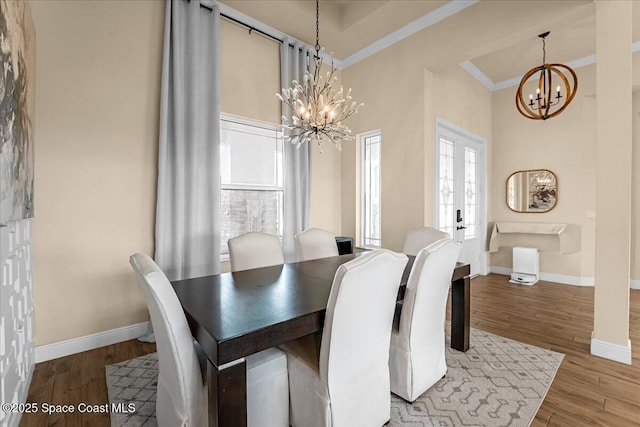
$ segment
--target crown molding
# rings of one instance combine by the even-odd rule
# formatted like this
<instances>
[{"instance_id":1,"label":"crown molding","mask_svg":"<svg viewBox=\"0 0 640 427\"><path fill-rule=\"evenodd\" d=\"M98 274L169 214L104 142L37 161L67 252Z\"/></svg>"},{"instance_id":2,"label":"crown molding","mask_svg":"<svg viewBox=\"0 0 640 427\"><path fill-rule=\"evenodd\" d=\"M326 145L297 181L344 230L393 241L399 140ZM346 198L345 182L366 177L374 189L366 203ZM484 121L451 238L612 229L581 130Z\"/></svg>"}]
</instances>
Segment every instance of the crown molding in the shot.
<instances>
[{"instance_id":1,"label":"crown molding","mask_svg":"<svg viewBox=\"0 0 640 427\"><path fill-rule=\"evenodd\" d=\"M470 61L465 61L459 64L464 69L481 83L489 90L492 91L496 90L496 85L489 77Z\"/></svg>"},{"instance_id":2,"label":"crown molding","mask_svg":"<svg viewBox=\"0 0 640 427\"><path fill-rule=\"evenodd\" d=\"M466 61L458 64L492 92L495 91L518 85L522 79L523 75L515 77L498 82L493 82L489 77L470 61ZM566 65L574 69L576 69L597 63L596 62L596 55L593 54L567 62ZM640 39L632 44L631 49L632 53L639 52L640 50Z\"/></svg>"},{"instance_id":3,"label":"crown molding","mask_svg":"<svg viewBox=\"0 0 640 427\"><path fill-rule=\"evenodd\" d=\"M399 29L383 37L351 55L341 60L326 53L323 56L323 62L327 64L333 63L334 68L342 70L412 35L437 23L479 2L481 0L452 0L447 3ZM313 49L313 47L233 8L219 1L209 0L201 0L201 4L209 6L215 3L219 6L220 12L273 37L282 41L288 40L290 44L300 44Z\"/></svg>"},{"instance_id":4,"label":"crown molding","mask_svg":"<svg viewBox=\"0 0 640 427\"><path fill-rule=\"evenodd\" d=\"M444 5L411 22L403 27L381 38L362 49L350 55L341 61L344 69L386 48L391 46L408 37L437 23L479 2L479 0L452 0Z\"/></svg>"}]
</instances>

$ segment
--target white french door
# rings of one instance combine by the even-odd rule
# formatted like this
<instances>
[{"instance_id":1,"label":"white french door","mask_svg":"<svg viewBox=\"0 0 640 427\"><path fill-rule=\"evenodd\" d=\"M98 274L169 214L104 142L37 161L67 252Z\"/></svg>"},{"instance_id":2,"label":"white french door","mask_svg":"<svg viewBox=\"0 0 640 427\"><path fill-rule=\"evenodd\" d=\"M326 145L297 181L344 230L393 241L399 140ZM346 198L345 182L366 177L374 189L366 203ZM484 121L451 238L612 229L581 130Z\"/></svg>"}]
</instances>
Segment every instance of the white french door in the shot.
<instances>
[{"instance_id":1,"label":"white french door","mask_svg":"<svg viewBox=\"0 0 640 427\"><path fill-rule=\"evenodd\" d=\"M436 125L436 149L435 164L436 174L435 209L434 222L437 228L450 234L455 241L462 245L462 249L459 261L469 263L471 267L471 276L485 273L486 209L485 189L486 185L486 144L483 139L437 118Z\"/></svg>"}]
</instances>

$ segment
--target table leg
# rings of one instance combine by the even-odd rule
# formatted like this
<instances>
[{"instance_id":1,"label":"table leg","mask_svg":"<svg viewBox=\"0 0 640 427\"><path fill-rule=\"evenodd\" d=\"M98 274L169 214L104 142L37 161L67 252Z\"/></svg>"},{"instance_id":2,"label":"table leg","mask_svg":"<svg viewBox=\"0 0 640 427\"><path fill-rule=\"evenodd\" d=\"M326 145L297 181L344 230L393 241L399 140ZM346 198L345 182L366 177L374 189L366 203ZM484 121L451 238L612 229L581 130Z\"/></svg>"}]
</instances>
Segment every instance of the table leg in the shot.
<instances>
[{"instance_id":1,"label":"table leg","mask_svg":"<svg viewBox=\"0 0 640 427\"><path fill-rule=\"evenodd\" d=\"M246 370L246 363L244 358L218 367L209 360L207 362L208 390L208 423L209 427L247 427Z\"/></svg>"},{"instance_id":2,"label":"table leg","mask_svg":"<svg viewBox=\"0 0 640 427\"><path fill-rule=\"evenodd\" d=\"M462 352L466 352L469 348L470 324L470 278L467 276L452 282L451 299L451 347Z\"/></svg>"}]
</instances>

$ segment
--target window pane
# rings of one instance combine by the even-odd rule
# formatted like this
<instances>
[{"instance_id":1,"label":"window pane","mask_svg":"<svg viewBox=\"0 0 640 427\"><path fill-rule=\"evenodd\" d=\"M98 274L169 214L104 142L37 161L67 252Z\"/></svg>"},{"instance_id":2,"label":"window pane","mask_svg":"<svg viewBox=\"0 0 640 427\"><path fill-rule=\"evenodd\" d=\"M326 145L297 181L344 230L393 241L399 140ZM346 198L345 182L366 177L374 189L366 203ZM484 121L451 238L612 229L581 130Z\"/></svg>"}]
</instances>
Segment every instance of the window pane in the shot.
<instances>
[{"instance_id":1,"label":"window pane","mask_svg":"<svg viewBox=\"0 0 640 427\"><path fill-rule=\"evenodd\" d=\"M476 229L475 225L477 224L476 205L477 186L476 169L476 150L471 148L465 147L465 161L464 165L465 169L465 195L464 199L465 213L465 224L467 227L464 232L465 239L476 238Z\"/></svg>"},{"instance_id":2,"label":"window pane","mask_svg":"<svg viewBox=\"0 0 640 427\"><path fill-rule=\"evenodd\" d=\"M281 226L283 211L283 191L222 190L221 195L221 254L228 254L227 239L249 232L261 232L281 236L282 232Z\"/></svg>"},{"instance_id":3,"label":"window pane","mask_svg":"<svg viewBox=\"0 0 640 427\"><path fill-rule=\"evenodd\" d=\"M283 142L280 132L276 126L272 127L258 122L254 123L245 119L222 118L221 123L221 182L222 186L221 199L221 254L228 254L227 240L250 231L261 232L281 236L283 225L283 202L284 198L283 185Z\"/></svg>"},{"instance_id":4,"label":"window pane","mask_svg":"<svg viewBox=\"0 0 640 427\"><path fill-rule=\"evenodd\" d=\"M438 228L454 237L454 222L455 218L454 205L455 198L454 187L454 142L440 137L439 146L439 181L438 183L440 208Z\"/></svg>"},{"instance_id":5,"label":"window pane","mask_svg":"<svg viewBox=\"0 0 640 427\"><path fill-rule=\"evenodd\" d=\"M363 199L362 214L362 243L367 246L372 246L379 247L381 244L381 184L380 180L381 172L381 134L370 135L362 139L362 195Z\"/></svg>"},{"instance_id":6,"label":"window pane","mask_svg":"<svg viewBox=\"0 0 640 427\"><path fill-rule=\"evenodd\" d=\"M282 186L281 166L282 162L282 144L278 131L237 123L223 121L221 129L221 172L222 184L234 184L264 186Z\"/></svg>"}]
</instances>

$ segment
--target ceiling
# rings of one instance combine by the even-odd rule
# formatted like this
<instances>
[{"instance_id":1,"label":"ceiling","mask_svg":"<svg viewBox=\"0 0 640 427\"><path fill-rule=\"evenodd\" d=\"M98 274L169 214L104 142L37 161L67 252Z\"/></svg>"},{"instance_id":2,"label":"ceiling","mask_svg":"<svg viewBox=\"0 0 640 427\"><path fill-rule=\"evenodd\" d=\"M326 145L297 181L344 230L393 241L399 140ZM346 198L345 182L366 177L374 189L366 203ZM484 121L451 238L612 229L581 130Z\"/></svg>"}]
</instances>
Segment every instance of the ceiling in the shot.
<instances>
[{"instance_id":1,"label":"ceiling","mask_svg":"<svg viewBox=\"0 0 640 427\"><path fill-rule=\"evenodd\" d=\"M497 83L520 76L542 61L542 43L536 35L550 29L551 33L547 40L547 62L569 62L595 54L595 3L591 0L546 1L542 0L481 0L463 10L421 30L425 34L424 55L434 58L433 67L452 65L448 61L469 62L492 82ZM395 31L406 29L407 25L417 20L425 21L425 15L436 17L453 4L446 0L320 0L320 44L341 60L347 59L347 65L362 54L361 50ZM227 5L268 25L311 45L315 45L315 0L221 0ZM640 1L633 3L633 41L640 41ZM437 44L429 40L430 35L437 39Z\"/></svg>"},{"instance_id":2,"label":"ceiling","mask_svg":"<svg viewBox=\"0 0 640 427\"><path fill-rule=\"evenodd\" d=\"M422 1L410 0L381 0L377 1L359 0L320 0L320 44L329 52L333 52L337 58L345 58L384 36L445 4L447 0ZM315 46L315 1L305 0L222 0L223 3L235 9L312 46Z\"/></svg>"}]
</instances>

